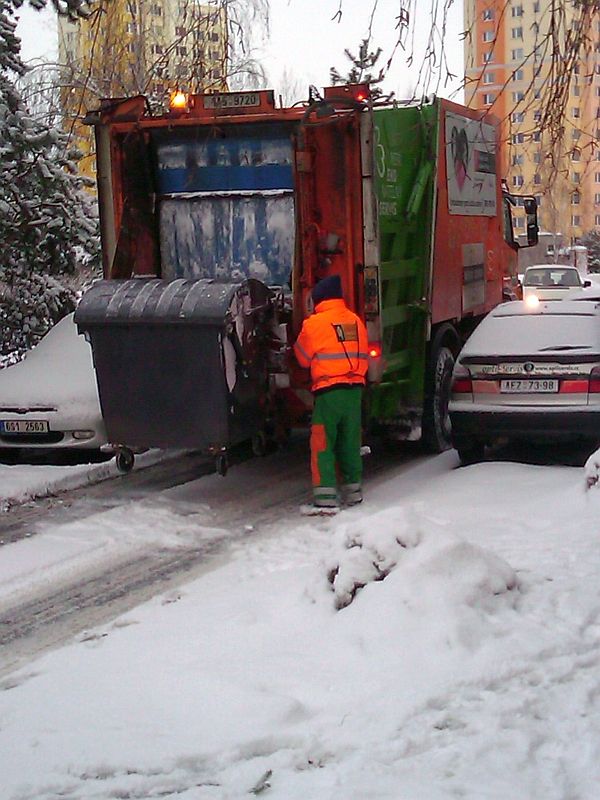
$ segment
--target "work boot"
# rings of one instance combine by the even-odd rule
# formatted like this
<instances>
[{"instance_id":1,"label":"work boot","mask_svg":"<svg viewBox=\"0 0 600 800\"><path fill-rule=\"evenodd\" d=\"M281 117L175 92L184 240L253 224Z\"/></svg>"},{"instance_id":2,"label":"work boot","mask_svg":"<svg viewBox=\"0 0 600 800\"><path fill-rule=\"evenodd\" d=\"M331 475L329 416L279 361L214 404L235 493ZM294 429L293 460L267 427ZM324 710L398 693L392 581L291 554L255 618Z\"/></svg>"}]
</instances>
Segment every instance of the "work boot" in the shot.
<instances>
[{"instance_id":1,"label":"work boot","mask_svg":"<svg viewBox=\"0 0 600 800\"><path fill-rule=\"evenodd\" d=\"M361 503L363 499L361 485L357 483L342 485L342 492L346 506L353 506Z\"/></svg>"}]
</instances>

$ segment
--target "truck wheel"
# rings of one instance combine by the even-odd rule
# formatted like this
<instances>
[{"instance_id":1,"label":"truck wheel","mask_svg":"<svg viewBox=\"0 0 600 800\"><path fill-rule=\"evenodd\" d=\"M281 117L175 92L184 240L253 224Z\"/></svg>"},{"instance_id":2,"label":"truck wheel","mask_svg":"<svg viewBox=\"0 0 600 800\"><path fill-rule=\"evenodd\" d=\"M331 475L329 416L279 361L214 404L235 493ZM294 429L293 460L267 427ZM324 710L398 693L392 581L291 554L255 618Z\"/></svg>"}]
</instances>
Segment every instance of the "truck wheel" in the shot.
<instances>
[{"instance_id":1,"label":"truck wheel","mask_svg":"<svg viewBox=\"0 0 600 800\"><path fill-rule=\"evenodd\" d=\"M466 466L478 463L484 460L485 447L483 443L476 440L467 439L465 440L461 440L456 446L461 466Z\"/></svg>"},{"instance_id":2,"label":"truck wheel","mask_svg":"<svg viewBox=\"0 0 600 800\"><path fill-rule=\"evenodd\" d=\"M425 445L429 450L435 453L443 452L451 447L451 427L448 409L450 396L452 373L454 366L454 357L449 347L441 346L432 358L429 369L429 373L426 377L426 395L423 416L423 427L422 438Z\"/></svg>"},{"instance_id":3,"label":"truck wheel","mask_svg":"<svg viewBox=\"0 0 600 800\"><path fill-rule=\"evenodd\" d=\"M135 456L133 452L127 448L123 448L118 451L116 455L116 465L119 472L126 474L130 472L133 468L135 460Z\"/></svg>"}]
</instances>

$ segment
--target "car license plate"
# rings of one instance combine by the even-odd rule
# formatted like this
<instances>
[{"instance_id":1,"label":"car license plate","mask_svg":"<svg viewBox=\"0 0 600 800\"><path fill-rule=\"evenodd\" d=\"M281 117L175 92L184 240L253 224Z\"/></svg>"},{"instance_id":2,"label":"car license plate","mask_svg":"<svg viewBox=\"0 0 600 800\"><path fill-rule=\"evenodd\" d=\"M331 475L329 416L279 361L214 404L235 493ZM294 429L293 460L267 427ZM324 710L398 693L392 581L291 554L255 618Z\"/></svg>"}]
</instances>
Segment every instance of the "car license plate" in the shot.
<instances>
[{"instance_id":1,"label":"car license plate","mask_svg":"<svg viewBox=\"0 0 600 800\"><path fill-rule=\"evenodd\" d=\"M49 430L49 425L48 421L42 420L7 420L3 421L0 421L0 432L8 434L34 434L47 433Z\"/></svg>"},{"instance_id":2,"label":"car license plate","mask_svg":"<svg viewBox=\"0 0 600 800\"><path fill-rule=\"evenodd\" d=\"M256 107L260 105L260 94L251 92L242 92L238 93L204 95L204 108L210 109L231 108Z\"/></svg>"},{"instance_id":3,"label":"car license plate","mask_svg":"<svg viewBox=\"0 0 600 800\"><path fill-rule=\"evenodd\" d=\"M500 389L502 393L549 393L558 392L558 379L508 379L501 381Z\"/></svg>"}]
</instances>

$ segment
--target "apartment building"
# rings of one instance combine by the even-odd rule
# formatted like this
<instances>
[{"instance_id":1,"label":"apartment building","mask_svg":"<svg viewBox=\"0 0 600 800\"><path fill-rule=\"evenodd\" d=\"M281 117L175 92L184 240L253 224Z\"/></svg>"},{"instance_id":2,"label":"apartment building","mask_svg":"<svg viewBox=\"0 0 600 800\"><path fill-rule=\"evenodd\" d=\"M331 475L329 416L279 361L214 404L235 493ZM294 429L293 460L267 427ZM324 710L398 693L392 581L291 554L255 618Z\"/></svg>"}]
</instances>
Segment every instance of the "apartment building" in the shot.
<instances>
[{"instance_id":1,"label":"apartment building","mask_svg":"<svg viewBox=\"0 0 600 800\"><path fill-rule=\"evenodd\" d=\"M171 92L176 89L187 91L222 91L227 89L228 41L226 4L222 2L200 3L195 0L100 0L90 18L74 21L60 17L58 27L59 61L61 65L61 105L66 125L85 154L80 164L83 174L94 176L93 132L80 121L88 110L97 106L100 98L145 94L157 108L166 103Z\"/></svg>"},{"instance_id":2,"label":"apartment building","mask_svg":"<svg viewBox=\"0 0 600 800\"><path fill-rule=\"evenodd\" d=\"M559 34L562 57L553 52L550 28L552 21L550 0L464 0L466 104L487 111L500 119L505 143L502 168L510 189L516 193L534 194L538 199L541 226L543 230L562 234L564 241L574 244L586 233L600 229L600 13L586 19L589 44L570 65L563 55L569 51L565 41L582 23L581 3L576 0L564 0L565 12ZM524 229L524 219L517 218L517 233Z\"/></svg>"}]
</instances>

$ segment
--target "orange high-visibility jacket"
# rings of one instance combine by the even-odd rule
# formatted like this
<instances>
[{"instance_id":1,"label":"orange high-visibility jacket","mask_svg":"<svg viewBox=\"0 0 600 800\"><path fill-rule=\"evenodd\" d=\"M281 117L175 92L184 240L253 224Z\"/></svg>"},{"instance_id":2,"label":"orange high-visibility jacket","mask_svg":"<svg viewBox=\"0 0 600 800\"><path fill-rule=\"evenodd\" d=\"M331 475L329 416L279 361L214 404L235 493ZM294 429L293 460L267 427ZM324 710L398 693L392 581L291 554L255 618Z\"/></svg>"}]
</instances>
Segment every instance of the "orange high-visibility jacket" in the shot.
<instances>
[{"instance_id":1,"label":"orange high-visibility jacket","mask_svg":"<svg viewBox=\"0 0 600 800\"><path fill-rule=\"evenodd\" d=\"M368 340L366 328L361 319L348 308L343 299L330 299L319 302L315 309L315 313L306 319L294 347L294 351L299 364L306 368L311 367L312 391L318 391L340 384L351 384L364 385L368 366Z\"/></svg>"}]
</instances>

